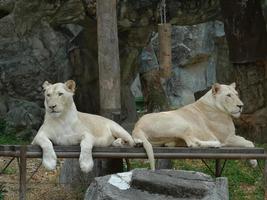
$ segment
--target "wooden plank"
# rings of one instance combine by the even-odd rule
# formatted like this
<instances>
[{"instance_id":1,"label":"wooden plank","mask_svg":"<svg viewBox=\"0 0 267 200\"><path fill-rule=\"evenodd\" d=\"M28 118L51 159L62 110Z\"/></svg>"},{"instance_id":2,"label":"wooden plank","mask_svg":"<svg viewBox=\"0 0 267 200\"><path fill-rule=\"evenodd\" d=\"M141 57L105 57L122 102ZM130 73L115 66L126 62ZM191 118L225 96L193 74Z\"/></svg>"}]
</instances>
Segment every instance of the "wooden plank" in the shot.
<instances>
[{"instance_id":1,"label":"wooden plank","mask_svg":"<svg viewBox=\"0 0 267 200\"><path fill-rule=\"evenodd\" d=\"M193 149L188 148L188 149L184 148L183 151L178 151L182 149L176 148L170 148L172 149L164 148L155 148L154 153L156 158L181 159L181 158L196 159L206 158L211 159L250 159L254 158L263 159L267 158L267 154L266 154L260 149L255 149L255 152L253 148L249 149L245 149L250 153L243 152L238 149L216 149L203 149L199 148ZM107 147L106 151L97 151L98 149L93 150L93 157L98 158L147 158L146 154L143 148L114 148L108 149ZM57 156L63 158L78 158L80 153L79 151L56 151ZM30 151L26 153L27 157L32 158L39 158L43 155L41 151ZM9 152L11 157L13 156L13 152ZM121 151L123 150L130 150L128 151ZM113 151L117 149L119 151ZM206 150L211 150L207 152ZM1 151L0 156L2 156ZM233 150L237 150L236 152ZM194 150L194 152L191 151Z\"/></svg>"},{"instance_id":2,"label":"wooden plank","mask_svg":"<svg viewBox=\"0 0 267 200\"><path fill-rule=\"evenodd\" d=\"M19 185L19 199L22 200L26 200L26 164L27 166L26 157L26 146L21 146L20 152L19 167L20 174Z\"/></svg>"},{"instance_id":3,"label":"wooden plank","mask_svg":"<svg viewBox=\"0 0 267 200\"><path fill-rule=\"evenodd\" d=\"M155 158L170 159L235 159L239 160L252 159L263 159L267 158L267 154L244 154L236 153L238 154L232 153L234 154L224 153L200 153L196 154L188 153L154 153ZM123 153L119 152L115 153L109 152L93 152L92 154L94 158L147 158L147 154L145 152L141 153ZM62 158L79 158L79 152L67 152L69 153L61 152L57 152L57 157ZM32 153L34 154L27 154L27 157L32 158L40 158L42 154L38 154Z\"/></svg>"},{"instance_id":4,"label":"wooden plank","mask_svg":"<svg viewBox=\"0 0 267 200\"><path fill-rule=\"evenodd\" d=\"M212 148L199 148L177 147L154 147L154 152L157 153L194 153L198 154L199 153L226 153L233 154L231 153L250 154L263 154L264 152L264 148L252 148L234 147ZM94 147L92 152L117 152L132 153L136 153L145 152L144 148L142 147L134 147L136 148L130 147ZM0 145L0 155L3 156L2 154L9 153L17 153L19 154L21 146L19 145ZM54 146L54 150L57 152L80 152L80 146ZM28 145L26 146L28 154L30 152L42 152L41 148L38 146L32 145Z\"/></svg>"}]
</instances>

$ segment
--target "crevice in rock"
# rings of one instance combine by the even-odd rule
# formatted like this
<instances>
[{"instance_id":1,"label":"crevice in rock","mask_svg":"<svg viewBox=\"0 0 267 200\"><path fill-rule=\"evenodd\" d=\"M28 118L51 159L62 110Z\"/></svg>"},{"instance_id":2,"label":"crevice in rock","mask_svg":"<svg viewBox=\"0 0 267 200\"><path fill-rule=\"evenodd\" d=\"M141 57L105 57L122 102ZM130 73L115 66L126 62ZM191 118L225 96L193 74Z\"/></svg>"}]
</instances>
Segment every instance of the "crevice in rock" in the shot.
<instances>
[{"instance_id":1,"label":"crevice in rock","mask_svg":"<svg viewBox=\"0 0 267 200\"><path fill-rule=\"evenodd\" d=\"M0 8L0 19L10 14L8 11L5 10L1 10Z\"/></svg>"}]
</instances>

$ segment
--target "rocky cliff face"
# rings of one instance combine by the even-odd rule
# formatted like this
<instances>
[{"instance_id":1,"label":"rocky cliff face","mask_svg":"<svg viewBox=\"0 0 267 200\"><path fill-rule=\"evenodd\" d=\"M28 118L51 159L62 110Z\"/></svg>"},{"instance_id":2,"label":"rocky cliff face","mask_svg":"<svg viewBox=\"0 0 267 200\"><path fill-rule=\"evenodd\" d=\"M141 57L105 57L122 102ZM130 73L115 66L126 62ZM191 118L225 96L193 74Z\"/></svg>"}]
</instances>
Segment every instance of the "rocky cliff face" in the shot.
<instances>
[{"instance_id":1,"label":"rocky cliff face","mask_svg":"<svg viewBox=\"0 0 267 200\"><path fill-rule=\"evenodd\" d=\"M171 77L167 79L164 85L165 92L168 98L170 107L173 108L179 108L195 101L195 93L209 88L216 80L216 63L218 54L217 51L218 47L216 41L219 37L223 37L224 35L223 23L218 21L212 21L210 22L202 23L190 26L172 26L172 73ZM141 60L141 73L145 73L151 70L159 68L158 55L159 54L158 37L156 33L150 42L149 46L142 51Z\"/></svg>"},{"instance_id":2,"label":"rocky cliff face","mask_svg":"<svg viewBox=\"0 0 267 200\"><path fill-rule=\"evenodd\" d=\"M71 41L79 32L78 25L70 25L81 21L84 17L84 10L81 1L70 0L65 2L59 1L33 1L22 0L18 1L1 1L0 6L0 75L0 117L5 119L7 123L7 128L17 132L20 136L24 137L33 135L38 129L41 123L44 114L43 109L43 98L41 85L46 80L53 82L64 81L71 77L74 71L68 57L68 52L72 46Z\"/></svg>"}]
</instances>

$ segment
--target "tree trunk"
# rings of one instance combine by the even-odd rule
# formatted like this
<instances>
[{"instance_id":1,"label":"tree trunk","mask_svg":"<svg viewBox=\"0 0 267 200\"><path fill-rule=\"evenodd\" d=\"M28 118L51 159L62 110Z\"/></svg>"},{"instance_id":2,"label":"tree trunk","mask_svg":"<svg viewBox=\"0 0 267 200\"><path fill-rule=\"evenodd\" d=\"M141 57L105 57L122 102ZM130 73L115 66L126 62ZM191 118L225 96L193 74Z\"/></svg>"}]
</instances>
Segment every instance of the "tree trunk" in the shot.
<instances>
[{"instance_id":1,"label":"tree trunk","mask_svg":"<svg viewBox=\"0 0 267 200\"><path fill-rule=\"evenodd\" d=\"M120 82L120 74L119 51L118 42L117 19L116 9L117 5L117 0L97 0L97 24L98 46L98 54L99 74L100 96L100 111L101 115L115 121L120 122L121 107ZM104 174L107 174L119 172L123 170L123 164L122 159L112 159L108 160L104 160L102 163L102 169Z\"/></svg>"},{"instance_id":2,"label":"tree trunk","mask_svg":"<svg viewBox=\"0 0 267 200\"><path fill-rule=\"evenodd\" d=\"M257 0L232 0L230 1L220 0L224 24L225 32L229 47L229 56L230 60L234 63L245 63L258 61L267 59L267 40L266 23L262 11L261 5L261 1Z\"/></svg>"}]
</instances>

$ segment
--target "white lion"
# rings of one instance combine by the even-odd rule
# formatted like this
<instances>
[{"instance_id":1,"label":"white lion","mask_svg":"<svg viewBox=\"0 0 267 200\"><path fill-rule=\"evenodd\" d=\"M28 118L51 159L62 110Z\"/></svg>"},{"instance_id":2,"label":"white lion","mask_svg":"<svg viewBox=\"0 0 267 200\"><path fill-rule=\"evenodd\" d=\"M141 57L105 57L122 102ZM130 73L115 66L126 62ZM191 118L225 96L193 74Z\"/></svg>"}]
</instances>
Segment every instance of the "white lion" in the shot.
<instances>
[{"instance_id":1,"label":"white lion","mask_svg":"<svg viewBox=\"0 0 267 200\"><path fill-rule=\"evenodd\" d=\"M239 99L237 91L235 90L236 84L234 83L230 85L221 85L217 83L212 86L212 89L196 102L173 111L154 113L144 115L136 124L132 135L136 143L142 142L149 158L151 170L155 170L155 164L153 150L152 146L178 146L182 142L189 147L218 147L225 146L248 147L254 147L253 143L235 134L235 128L232 117L238 118L242 112L243 104L241 100ZM255 160L250 160L252 166L257 166L257 161Z\"/></svg>"},{"instance_id":2,"label":"white lion","mask_svg":"<svg viewBox=\"0 0 267 200\"><path fill-rule=\"evenodd\" d=\"M130 134L119 125L113 121L103 117L96 115L78 112L74 103L73 98L75 90L75 83L72 79L64 83L51 84L46 81L43 85L45 95L45 99L44 103L46 112L44 122L40 128L32 143L40 146L43 151L43 165L49 170L55 169L57 157L53 148L53 144L62 145L75 145L80 144L81 148L81 151L79 159L81 170L86 173L92 170L93 166L92 151L93 146L104 147L111 145L116 146L122 146L127 143L131 146L134 146L134 142Z\"/></svg>"}]
</instances>

